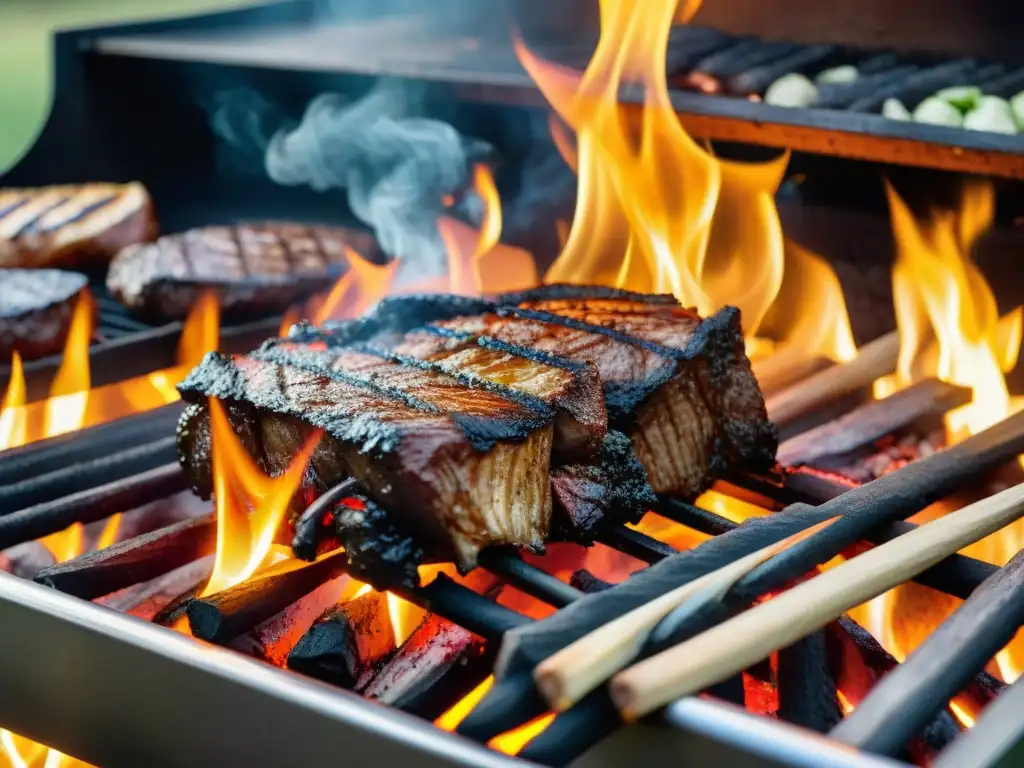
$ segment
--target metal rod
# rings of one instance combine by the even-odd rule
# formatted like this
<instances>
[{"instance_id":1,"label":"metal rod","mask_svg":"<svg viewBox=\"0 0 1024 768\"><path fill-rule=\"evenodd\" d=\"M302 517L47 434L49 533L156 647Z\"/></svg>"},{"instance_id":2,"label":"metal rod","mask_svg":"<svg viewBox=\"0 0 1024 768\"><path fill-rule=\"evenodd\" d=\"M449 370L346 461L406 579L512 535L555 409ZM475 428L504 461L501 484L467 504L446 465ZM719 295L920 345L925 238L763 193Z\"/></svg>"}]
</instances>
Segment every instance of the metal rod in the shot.
<instances>
[{"instance_id":1,"label":"metal rod","mask_svg":"<svg viewBox=\"0 0 1024 768\"><path fill-rule=\"evenodd\" d=\"M189 482L179 465L175 462L58 499L31 507L0 517L0 550L63 530L77 522L85 524L103 519L113 514L137 508L147 503L173 495L189 487Z\"/></svg>"},{"instance_id":2,"label":"metal rod","mask_svg":"<svg viewBox=\"0 0 1024 768\"><path fill-rule=\"evenodd\" d=\"M972 728L959 736L933 763L934 768L1018 768L1024 755L1024 717L1020 716L1024 708L1024 676L993 702L982 714Z\"/></svg>"},{"instance_id":3,"label":"metal rod","mask_svg":"<svg viewBox=\"0 0 1024 768\"><path fill-rule=\"evenodd\" d=\"M650 564L658 562L665 558L678 553L674 548L640 532L624 526L612 526L602 531L597 537L598 542Z\"/></svg>"},{"instance_id":4,"label":"metal rod","mask_svg":"<svg viewBox=\"0 0 1024 768\"><path fill-rule=\"evenodd\" d=\"M583 596L582 592L538 568L526 563L514 549L503 547L492 547L482 550L479 556L479 564L485 569L493 573L512 586L550 605L560 608Z\"/></svg>"}]
</instances>

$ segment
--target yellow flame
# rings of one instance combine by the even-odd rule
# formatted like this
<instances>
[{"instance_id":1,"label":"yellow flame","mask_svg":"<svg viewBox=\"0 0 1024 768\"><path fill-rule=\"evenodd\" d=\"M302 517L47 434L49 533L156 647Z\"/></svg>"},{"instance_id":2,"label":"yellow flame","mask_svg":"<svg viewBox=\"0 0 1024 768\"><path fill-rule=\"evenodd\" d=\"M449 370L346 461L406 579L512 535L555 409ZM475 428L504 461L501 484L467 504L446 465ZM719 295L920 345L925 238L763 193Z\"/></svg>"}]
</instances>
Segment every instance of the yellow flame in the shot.
<instances>
[{"instance_id":1,"label":"yellow flame","mask_svg":"<svg viewBox=\"0 0 1024 768\"><path fill-rule=\"evenodd\" d=\"M12 358L9 382L0 409L0 450L21 445L26 441L27 424L26 415L23 407L26 399L26 388L22 362L19 352L15 351Z\"/></svg>"},{"instance_id":2,"label":"yellow flame","mask_svg":"<svg viewBox=\"0 0 1024 768\"><path fill-rule=\"evenodd\" d=\"M220 306L217 294L210 289L202 292L191 308L185 322L179 341L177 353L177 362L179 366L193 367L199 364L208 352L216 350L219 346Z\"/></svg>"},{"instance_id":3,"label":"yellow flame","mask_svg":"<svg viewBox=\"0 0 1024 768\"><path fill-rule=\"evenodd\" d=\"M502 211L499 194L492 174L489 168L483 164L476 164L474 168L474 188L485 204L485 212L480 231L480 237L476 248L475 257L479 258L489 251L499 242L503 225Z\"/></svg>"},{"instance_id":4,"label":"yellow flame","mask_svg":"<svg viewBox=\"0 0 1024 768\"><path fill-rule=\"evenodd\" d=\"M210 409L213 479L218 532L214 571L204 591L209 594L234 586L248 579L264 562L270 552L274 537L288 509L290 500L298 488L322 433L318 431L311 436L283 474L275 478L268 478L250 456L232 428L225 408L216 398L210 398Z\"/></svg>"},{"instance_id":5,"label":"yellow flame","mask_svg":"<svg viewBox=\"0 0 1024 768\"><path fill-rule=\"evenodd\" d=\"M557 147L579 169L576 214L561 254L545 275L545 282L599 283L641 291L669 292L705 316L728 304L741 308L746 336L754 335L782 290L787 255L774 196L788 164L788 153L762 164L717 158L687 135L671 105L664 63L672 22L689 19L700 3L654 0L640 4L601 0L601 40L584 74L539 59L520 40L515 42L519 59L559 116L577 132L575 155L570 155L564 133L553 119L550 127ZM841 293L830 269L820 261L805 270L798 283L813 279L827 289L831 315L814 317L812 345L829 357L849 357L852 343ZM624 86L639 90L644 96L640 107L620 103L619 94ZM786 341L797 340L789 326L776 327ZM793 258L807 263L814 257L799 252Z\"/></svg>"},{"instance_id":6,"label":"yellow flame","mask_svg":"<svg viewBox=\"0 0 1024 768\"><path fill-rule=\"evenodd\" d=\"M957 209L934 209L918 219L890 184L887 189L897 253L892 273L893 292L900 337L900 354L897 372L876 383L876 396L884 396L928 376L973 389L972 402L946 415L947 440L953 443L997 423L1021 407L1020 399L1010 397L1003 374L1015 365L1021 336L1022 314L1019 308L1000 319L992 290L970 256L977 238L991 226L994 212L994 188L989 181L965 180ZM873 631L897 659L905 656L957 606L916 585L905 585L877 599L863 609ZM963 553L1002 566L1024 545L1024 524L1018 522L965 549ZM1016 679L1024 668L1024 637L1019 637L996 656L1000 673L1007 682Z\"/></svg>"},{"instance_id":7,"label":"yellow flame","mask_svg":"<svg viewBox=\"0 0 1024 768\"><path fill-rule=\"evenodd\" d=\"M346 246L346 255L348 262L348 270L337 282L319 308L313 315L315 323L319 325L330 319L352 318L362 314L388 292L393 282L398 264L397 260L383 266L375 264L365 259L351 247Z\"/></svg>"}]
</instances>

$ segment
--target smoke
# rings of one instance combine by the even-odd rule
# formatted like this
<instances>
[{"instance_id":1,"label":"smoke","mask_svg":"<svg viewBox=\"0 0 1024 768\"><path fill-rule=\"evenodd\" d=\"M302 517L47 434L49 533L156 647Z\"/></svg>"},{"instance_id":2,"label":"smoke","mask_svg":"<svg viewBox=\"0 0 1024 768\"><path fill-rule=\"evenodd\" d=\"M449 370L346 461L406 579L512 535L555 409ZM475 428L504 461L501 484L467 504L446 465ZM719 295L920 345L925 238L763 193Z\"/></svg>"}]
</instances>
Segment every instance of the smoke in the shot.
<instances>
[{"instance_id":1,"label":"smoke","mask_svg":"<svg viewBox=\"0 0 1024 768\"><path fill-rule=\"evenodd\" d=\"M221 166L247 174L262 173L263 159L272 134L281 121L278 111L254 89L247 87L237 87L228 89L217 90L203 106L210 118L211 129L221 140L217 145L218 161Z\"/></svg>"},{"instance_id":2,"label":"smoke","mask_svg":"<svg viewBox=\"0 0 1024 768\"><path fill-rule=\"evenodd\" d=\"M483 150L482 143L465 139L448 123L426 117L425 88L391 80L381 80L365 97L353 102L336 93L327 93L311 100L298 127L276 131L267 145L264 161L266 172L276 183L289 186L306 185L315 190L346 189L352 212L373 229L383 250L402 263L398 279L410 280L440 276L446 273L446 254L435 223L445 209L444 199L456 196L466 184L471 159Z\"/></svg>"}]
</instances>

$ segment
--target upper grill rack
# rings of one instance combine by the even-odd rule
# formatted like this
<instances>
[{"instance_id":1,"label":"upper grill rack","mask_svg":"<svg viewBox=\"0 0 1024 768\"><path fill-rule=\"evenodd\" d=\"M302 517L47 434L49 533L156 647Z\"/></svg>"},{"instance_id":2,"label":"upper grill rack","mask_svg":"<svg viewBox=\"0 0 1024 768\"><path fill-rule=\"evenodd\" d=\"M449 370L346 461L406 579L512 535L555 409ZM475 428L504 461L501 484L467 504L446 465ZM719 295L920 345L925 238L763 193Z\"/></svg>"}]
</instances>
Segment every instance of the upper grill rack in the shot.
<instances>
[{"instance_id":1,"label":"upper grill rack","mask_svg":"<svg viewBox=\"0 0 1024 768\"><path fill-rule=\"evenodd\" d=\"M901 98L911 107L928 95L948 85L975 84L992 94L1008 96L1024 88L1024 68L977 58L950 58L883 51L863 51L835 45L809 45L734 36L700 26L674 29L668 55L672 102L688 131L699 137L749 143L841 157L1024 179L1024 137L890 120L877 113L886 97ZM284 26L245 30L109 33L84 39L81 46L104 57L126 57L272 69L398 77L443 83L465 100L540 106L545 102L520 64L508 39L475 40L433 28L426 19L413 14L337 26L294 23ZM761 103L760 98L773 79L791 71L813 74L829 66L848 63L862 67L865 76L853 84L822 87L820 103L810 108L782 108ZM592 52L592 45L576 44L538 44L539 53L561 63L582 68ZM627 103L641 100L636 93L623 92L619 98Z\"/></svg>"}]
</instances>

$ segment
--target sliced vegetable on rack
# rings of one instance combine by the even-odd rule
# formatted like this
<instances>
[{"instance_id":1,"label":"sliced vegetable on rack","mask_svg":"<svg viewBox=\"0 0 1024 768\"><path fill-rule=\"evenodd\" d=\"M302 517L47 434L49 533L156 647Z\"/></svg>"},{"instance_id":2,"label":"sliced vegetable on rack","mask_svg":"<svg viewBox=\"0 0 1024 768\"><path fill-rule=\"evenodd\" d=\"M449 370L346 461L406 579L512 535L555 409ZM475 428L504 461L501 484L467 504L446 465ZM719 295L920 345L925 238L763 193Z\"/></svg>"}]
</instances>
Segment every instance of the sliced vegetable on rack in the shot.
<instances>
[{"instance_id":1,"label":"sliced vegetable on rack","mask_svg":"<svg viewBox=\"0 0 1024 768\"><path fill-rule=\"evenodd\" d=\"M947 101L934 96L925 99L915 109L912 116L914 121L920 123L952 127L960 127L963 122L963 117L959 111Z\"/></svg>"},{"instance_id":2,"label":"sliced vegetable on rack","mask_svg":"<svg viewBox=\"0 0 1024 768\"><path fill-rule=\"evenodd\" d=\"M979 104L966 115L963 122L963 126L968 129L1008 134L1015 134L1019 131L1010 104L1004 99L994 96L983 96Z\"/></svg>"}]
</instances>

